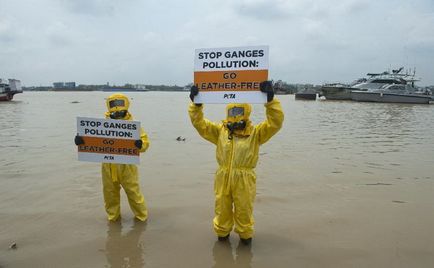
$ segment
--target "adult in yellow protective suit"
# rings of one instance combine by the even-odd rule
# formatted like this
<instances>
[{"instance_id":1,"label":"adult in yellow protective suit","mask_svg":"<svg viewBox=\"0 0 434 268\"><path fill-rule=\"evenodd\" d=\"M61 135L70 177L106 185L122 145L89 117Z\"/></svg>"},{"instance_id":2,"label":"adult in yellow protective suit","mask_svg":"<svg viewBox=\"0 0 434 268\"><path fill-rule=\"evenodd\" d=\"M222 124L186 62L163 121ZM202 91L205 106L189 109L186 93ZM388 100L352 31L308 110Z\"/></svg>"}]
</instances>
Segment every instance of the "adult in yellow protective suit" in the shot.
<instances>
[{"instance_id":1,"label":"adult in yellow protective suit","mask_svg":"<svg viewBox=\"0 0 434 268\"><path fill-rule=\"evenodd\" d=\"M235 230L243 244L249 245L252 239L254 222L253 215L253 205L256 193L256 176L254 170L258 160L259 146L268 141L281 128L284 118L280 103L275 97L271 81L265 81L259 84L261 91L267 93L266 114L266 120L255 126L250 121L251 106L247 104L227 104L227 118L220 123L213 123L203 117L203 105L191 103L189 107L189 114L193 125L203 138L216 145L216 156L219 166L216 172L214 185L215 197L215 216L213 222L214 230L221 242L227 240L235 222ZM189 98L194 102L194 98L198 93L198 87L192 86Z\"/></svg>"},{"instance_id":2,"label":"adult in yellow protective suit","mask_svg":"<svg viewBox=\"0 0 434 268\"><path fill-rule=\"evenodd\" d=\"M137 166L133 164L122 164L102 163L102 174L103 192L105 204L105 208L108 216L108 220L115 221L120 218L120 186L124 189L127 195L130 207L137 219L141 221L146 221L148 215L145 200L140 190L138 175ZM130 103L128 98L123 94L117 93L110 96L109 97L106 102L108 111L105 114L106 118L110 119L129 120L133 120L132 115L128 111ZM149 141L147 135L141 127L140 132L140 139L135 141L135 145L139 150L141 152L145 152L149 146ZM75 136L75 144L78 145L84 144L84 139L80 136Z\"/></svg>"}]
</instances>

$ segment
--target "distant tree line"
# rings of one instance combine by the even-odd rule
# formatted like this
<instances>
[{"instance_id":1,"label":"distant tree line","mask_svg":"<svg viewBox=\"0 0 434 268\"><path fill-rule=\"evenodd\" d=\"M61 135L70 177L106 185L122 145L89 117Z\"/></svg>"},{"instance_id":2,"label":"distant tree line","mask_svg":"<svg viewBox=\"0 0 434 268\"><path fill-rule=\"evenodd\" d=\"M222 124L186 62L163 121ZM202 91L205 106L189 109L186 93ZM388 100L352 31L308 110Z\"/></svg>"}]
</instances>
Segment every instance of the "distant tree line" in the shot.
<instances>
[{"instance_id":1,"label":"distant tree line","mask_svg":"<svg viewBox=\"0 0 434 268\"><path fill-rule=\"evenodd\" d=\"M321 86L320 85L306 84L290 84L281 80L279 80L275 82L273 86L276 93L279 94L295 94L295 93L307 90L312 90L318 92L319 92Z\"/></svg>"},{"instance_id":2,"label":"distant tree line","mask_svg":"<svg viewBox=\"0 0 434 268\"><path fill-rule=\"evenodd\" d=\"M146 85L146 88L151 91L183 91L184 89L185 88L180 86L174 85L175 86L159 85Z\"/></svg>"}]
</instances>

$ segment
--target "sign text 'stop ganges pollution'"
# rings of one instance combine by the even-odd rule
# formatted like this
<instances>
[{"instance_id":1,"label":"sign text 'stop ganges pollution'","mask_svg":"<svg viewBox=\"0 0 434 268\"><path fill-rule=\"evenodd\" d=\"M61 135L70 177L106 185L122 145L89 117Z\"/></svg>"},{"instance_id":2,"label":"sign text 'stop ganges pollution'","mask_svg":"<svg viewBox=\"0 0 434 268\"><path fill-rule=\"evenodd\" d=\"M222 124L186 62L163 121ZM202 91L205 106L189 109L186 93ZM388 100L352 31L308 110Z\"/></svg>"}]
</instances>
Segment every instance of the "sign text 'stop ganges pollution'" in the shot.
<instances>
[{"instance_id":1,"label":"sign text 'stop ganges pollution'","mask_svg":"<svg viewBox=\"0 0 434 268\"><path fill-rule=\"evenodd\" d=\"M211 51L208 49L199 49L196 51L197 59L195 67L195 71L204 71L208 70L211 71L217 69L242 69L246 70L253 69L268 69L268 61L264 62L264 60L268 53L267 49L259 47L251 49L247 48L223 48L217 51Z\"/></svg>"},{"instance_id":2,"label":"sign text 'stop ganges pollution'","mask_svg":"<svg viewBox=\"0 0 434 268\"><path fill-rule=\"evenodd\" d=\"M79 117L77 117L77 131L78 135L83 137L84 144L78 145L78 160L83 161L126 164L139 164L139 150L135 145L135 140L140 139L140 122L132 121Z\"/></svg>"},{"instance_id":3,"label":"sign text 'stop ganges pollution'","mask_svg":"<svg viewBox=\"0 0 434 268\"><path fill-rule=\"evenodd\" d=\"M260 92L260 83L264 81L268 80L268 46L251 46L247 47L215 48L208 48L196 49L195 56L194 85L198 88L199 92L194 101L197 103L228 103L235 102L266 103L266 97L264 93Z\"/></svg>"},{"instance_id":4,"label":"sign text 'stop ganges pollution'","mask_svg":"<svg viewBox=\"0 0 434 268\"><path fill-rule=\"evenodd\" d=\"M106 121L104 122L91 120L81 119L80 122L80 127L83 127L84 133L81 133L85 136L97 136L129 138L132 139L134 131L137 130L137 126L135 123L123 122L112 122Z\"/></svg>"},{"instance_id":5,"label":"sign text 'stop ganges pollution'","mask_svg":"<svg viewBox=\"0 0 434 268\"><path fill-rule=\"evenodd\" d=\"M217 60L215 61L202 61L202 69L213 69L236 68L259 68L259 62L257 59L245 60L238 60L245 58L257 58L264 57L264 49L254 49L252 50L226 51L226 52L219 51L215 52L198 52L198 60Z\"/></svg>"}]
</instances>

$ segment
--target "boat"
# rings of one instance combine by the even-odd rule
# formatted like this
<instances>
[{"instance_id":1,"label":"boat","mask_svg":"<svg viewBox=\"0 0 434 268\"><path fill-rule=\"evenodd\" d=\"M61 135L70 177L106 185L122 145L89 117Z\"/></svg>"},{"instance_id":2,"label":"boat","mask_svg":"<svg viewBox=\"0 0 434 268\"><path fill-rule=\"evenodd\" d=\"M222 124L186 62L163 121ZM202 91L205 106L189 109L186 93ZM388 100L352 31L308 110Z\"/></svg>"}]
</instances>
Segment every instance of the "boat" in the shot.
<instances>
[{"instance_id":1,"label":"boat","mask_svg":"<svg viewBox=\"0 0 434 268\"><path fill-rule=\"evenodd\" d=\"M328 83L330 84L325 84L321 86L320 92L320 96L324 96L327 100L351 100L351 90L352 90L350 85L339 83Z\"/></svg>"},{"instance_id":2,"label":"boat","mask_svg":"<svg viewBox=\"0 0 434 268\"><path fill-rule=\"evenodd\" d=\"M4 79L0 79L0 101L8 101L12 100L15 94L22 93L22 89L20 80L12 79L8 79L8 82Z\"/></svg>"},{"instance_id":3,"label":"boat","mask_svg":"<svg viewBox=\"0 0 434 268\"><path fill-rule=\"evenodd\" d=\"M325 84L321 89L321 93L327 100L350 100L364 102L382 102L405 103L429 103L431 96L427 93L418 92L417 88L413 84L419 80L415 78L415 70L412 74L408 72L402 73L404 68L402 67L391 72L387 71L380 73L367 73L368 78L361 78L348 85L338 83L332 84Z\"/></svg>"},{"instance_id":4,"label":"boat","mask_svg":"<svg viewBox=\"0 0 434 268\"><path fill-rule=\"evenodd\" d=\"M352 82L351 84L335 83L323 84L325 85L321 86L319 97L323 96L328 100L351 100L351 92L353 89L354 91L353 86L365 83L365 82L369 80L365 78L361 78ZM358 90L359 90L363 91L367 89L359 88Z\"/></svg>"},{"instance_id":5,"label":"boat","mask_svg":"<svg viewBox=\"0 0 434 268\"><path fill-rule=\"evenodd\" d=\"M431 96L427 96L415 94L406 94L390 92L382 92L378 91L374 92L370 91L352 91L351 95L354 101L365 102L372 102L393 103L397 103L420 104L429 104L432 100Z\"/></svg>"},{"instance_id":6,"label":"boat","mask_svg":"<svg viewBox=\"0 0 434 268\"><path fill-rule=\"evenodd\" d=\"M379 73L371 73L367 75L372 77L365 82L357 84L351 87L352 89L350 94L353 101L366 102L400 103L421 104L429 104L432 99L431 92L425 91L424 92L420 91L415 87L414 83L419 80L415 78L415 72L412 74L400 72L404 69L402 67L392 71L392 73L387 72Z\"/></svg>"},{"instance_id":7,"label":"boat","mask_svg":"<svg viewBox=\"0 0 434 268\"><path fill-rule=\"evenodd\" d=\"M316 92L310 89L307 89L300 92L295 93L295 99L298 100L316 100L317 94Z\"/></svg>"}]
</instances>

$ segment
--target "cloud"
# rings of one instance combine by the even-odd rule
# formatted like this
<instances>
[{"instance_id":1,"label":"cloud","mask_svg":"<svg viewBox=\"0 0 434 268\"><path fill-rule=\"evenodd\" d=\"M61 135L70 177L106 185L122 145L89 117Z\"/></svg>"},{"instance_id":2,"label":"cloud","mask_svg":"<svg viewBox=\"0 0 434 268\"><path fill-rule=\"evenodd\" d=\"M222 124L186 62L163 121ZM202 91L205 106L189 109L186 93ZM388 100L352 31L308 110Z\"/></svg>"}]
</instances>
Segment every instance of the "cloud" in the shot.
<instances>
[{"instance_id":1,"label":"cloud","mask_svg":"<svg viewBox=\"0 0 434 268\"><path fill-rule=\"evenodd\" d=\"M73 43L70 35L71 31L68 26L64 23L60 21L55 21L57 22L54 22L45 29L45 35L46 35L48 39L50 44L56 47L64 47L70 45Z\"/></svg>"},{"instance_id":2,"label":"cloud","mask_svg":"<svg viewBox=\"0 0 434 268\"><path fill-rule=\"evenodd\" d=\"M136 0L51 0L29 1L0 0L4 16L0 18L0 53L3 61L12 62L8 67L0 66L0 73L12 73L28 84L50 84L56 80L74 80L78 83L104 83L108 81L119 84L129 82L186 84L192 80L193 53L195 48L252 45L270 45L270 74L273 78L293 82L350 81L370 71L381 71L392 65L411 65L426 76L422 78L425 84L434 84L434 67L426 60L433 58L434 36L434 3L430 0L382 0L378 1L364 0L242 0L238 1L224 0L195 1L155 0L140 1Z\"/></svg>"},{"instance_id":3,"label":"cloud","mask_svg":"<svg viewBox=\"0 0 434 268\"><path fill-rule=\"evenodd\" d=\"M94 16L109 15L113 15L115 8L115 0L63 0L65 8L71 12L79 14L90 15Z\"/></svg>"},{"instance_id":4,"label":"cloud","mask_svg":"<svg viewBox=\"0 0 434 268\"><path fill-rule=\"evenodd\" d=\"M0 42L7 43L12 43L18 40L18 32L14 29L13 25L14 23L6 16L2 17L0 17Z\"/></svg>"},{"instance_id":5,"label":"cloud","mask_svg":"<svg viewBox=\"0 0 434 268\"><path fill-rule=\"evenodd\" d=\"M235 10L241 15L261 20L274 20L286 18L291 16L291 10L288 6L288 2L279 0L243 0L235 5Z\"/></svg>"}]
</instances>

